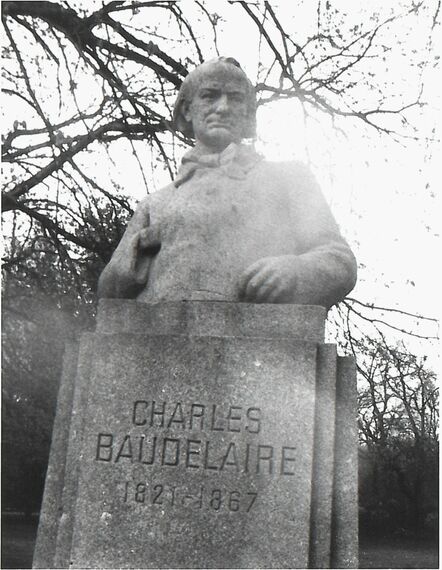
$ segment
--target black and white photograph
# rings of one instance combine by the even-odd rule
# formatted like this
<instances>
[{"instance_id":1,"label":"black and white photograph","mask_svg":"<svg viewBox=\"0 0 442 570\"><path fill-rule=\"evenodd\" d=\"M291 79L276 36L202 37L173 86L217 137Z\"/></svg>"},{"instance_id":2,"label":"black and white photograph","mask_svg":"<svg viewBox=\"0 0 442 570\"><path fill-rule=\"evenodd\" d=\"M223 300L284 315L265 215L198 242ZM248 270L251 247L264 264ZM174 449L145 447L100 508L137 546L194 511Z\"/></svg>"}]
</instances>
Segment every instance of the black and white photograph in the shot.
<instances>
[{"instance_id":1,"label":"black and white photograph","mask_svg":"<svg viewBox=\"0 0 442 570\"><path fill-rule=\"evenodd\" d=\"M441 0L87 0L1 1L2 10L2 359L1 568L26 569L439 568L439 396L437 372L440 365L440 108Z\"/></svg>"}]
</instances>

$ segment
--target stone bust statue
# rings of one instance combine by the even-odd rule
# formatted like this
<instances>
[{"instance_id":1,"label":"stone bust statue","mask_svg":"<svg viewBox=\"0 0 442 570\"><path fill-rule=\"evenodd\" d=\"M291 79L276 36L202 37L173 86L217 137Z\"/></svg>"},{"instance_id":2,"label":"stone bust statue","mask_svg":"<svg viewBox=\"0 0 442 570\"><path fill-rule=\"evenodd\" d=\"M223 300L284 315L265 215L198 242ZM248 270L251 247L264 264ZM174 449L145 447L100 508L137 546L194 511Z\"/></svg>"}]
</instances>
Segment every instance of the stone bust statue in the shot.
<instances>
[{"instance_id":1,"label":"stone bust statue","mask_svg":"<svg viewBox=\"0 0 442 570\"><path fill-rule=\"evenodd\" d=\"M174 110L174 128L197 140L195 146L183 158L181 167L174 182L141 201L121 241L99 279L99 297L133 298L140 302L192 300L214 300L255 303L288 303L322 305L328 308L341 300L355 286L356 266L354 256L343 238L314 178L306 166L297 162L267 162L251 146L241 141L255 137L256 125L256 98L252 84L234 59L221 57L199 66L187 76L181 87Z\"/></svg>"}]
</instances>

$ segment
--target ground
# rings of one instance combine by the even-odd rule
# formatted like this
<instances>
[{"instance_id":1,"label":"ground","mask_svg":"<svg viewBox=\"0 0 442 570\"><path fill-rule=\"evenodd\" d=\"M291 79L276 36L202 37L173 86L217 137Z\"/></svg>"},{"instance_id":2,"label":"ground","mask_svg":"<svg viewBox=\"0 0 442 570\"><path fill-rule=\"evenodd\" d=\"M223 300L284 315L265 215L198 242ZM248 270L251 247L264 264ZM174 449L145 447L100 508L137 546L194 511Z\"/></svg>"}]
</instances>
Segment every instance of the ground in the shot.
<instances>
[{"instance_id":1,"label":"ground","mask_svg":"<svg viewBox=\"0 0 442 570\"><path fill-rule=\"evenodd\" d=\"M401 568L406 569L435 568L439 568L438 551L438 546L434 543L410 541L410 539L397 539L393 540L373 539L367 540L361 540L360 553L360 568ZM32 567L32 558L37 528L38 517L32 517L28 519L18 515L9 514L2 516L2 547L1 568L27 569Z\"/></svg>"},{"instance_id":2,"label":"ground","mask_svg":"<svg viewBox=\"0 0 442 570\"><path fill-rule=\"evenodd\" d=\"M410 538L399 538L395 539L387 538L373 538L369 539L360 539L360 545L359 556L360 568L376 568L380 569L389 568L393 569L400 568L402 569L439 568L439 563L438 546L437 542L411 540Z\"/></svg>"},{"instance_id":3,"label":"ground","mask_svg":"<svg viewBox=\"0 0 442 570\"><path fill-rule=\"evenodd\" d=\"M12 513L7 515L2 515L1 538L1 568L27 569L32 567L32 559L37 530L38 518L34 516L27 518Z\"/></svg>"}]
</instances>

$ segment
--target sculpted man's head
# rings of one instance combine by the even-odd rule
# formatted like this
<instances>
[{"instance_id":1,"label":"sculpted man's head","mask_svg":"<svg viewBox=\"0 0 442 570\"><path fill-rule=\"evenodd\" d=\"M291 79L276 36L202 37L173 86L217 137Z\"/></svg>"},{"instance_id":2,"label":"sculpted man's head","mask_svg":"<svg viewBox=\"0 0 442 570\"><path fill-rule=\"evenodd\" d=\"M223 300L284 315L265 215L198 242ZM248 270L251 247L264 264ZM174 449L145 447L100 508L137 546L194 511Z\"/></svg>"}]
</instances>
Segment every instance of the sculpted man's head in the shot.
<instances>
[{"instance_id":1,"label":"sculpted man's head","mask_svg":"<svg viewBox=\"0 0 442 570\"><path fill-rule=\"evenodd\" d=\"M184 300L206 300L253 303L281 303L318 304L329 307L343 298L354 285L356 274L354 257L342 237L314 178L300 163L272 163L257 155L253 148L232 144L255 136L256 104L254 88L236 61L227 57L201 64L186 77L180 90L174 112L174 127L196 140L195 150L186 153L177 177L172 183L141 202L110 262L100 278L99 296L104 297L128 297L145 303Z\"/></svg>"},{"instance_id":2,"label":"sculpted man's head","mask_svg":"<svg viewBox=\"0 0 442 570\"><path fill-rule=\"evenodd\" d=\"M201 64L184 79L175 106L173 120L175 128L190 138L195 138L198 145L202 146L209 151L220 152L232 142L238 143L244 138L253 138L256 134L256 99L254 87L241 68L238 62L232 58L221 57Z\"/></svg>"}]
</instances>

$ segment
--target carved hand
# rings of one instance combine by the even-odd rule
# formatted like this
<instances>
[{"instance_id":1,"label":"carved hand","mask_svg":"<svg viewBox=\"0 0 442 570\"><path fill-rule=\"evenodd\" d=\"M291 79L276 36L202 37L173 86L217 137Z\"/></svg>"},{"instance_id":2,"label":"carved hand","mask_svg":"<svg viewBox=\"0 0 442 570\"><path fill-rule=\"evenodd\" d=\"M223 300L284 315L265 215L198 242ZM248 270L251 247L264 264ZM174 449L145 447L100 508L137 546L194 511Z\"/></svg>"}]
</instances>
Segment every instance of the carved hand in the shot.
<instances>
[{"instance_id":1,"label":"carved hand","mask_svg":"<svg viewBox=\"0 0 442 570\"><path fill-rule=\"evenodd\" d=\"M259 303L285 303L293 302L293 298L295 294L297 278L297 267L296 256L292 255L283 255L285 256L269 257L263 258L257 261L247 268L245 272L241 275L239 282L239 297L241 301Z\"/></svg>"},{"instance_id":2,"label":"carved hand","mask_svg":"<svg viewBox=\"0 0 442 570\"><path fill-rule=\"evenodd\" d=\"M100 277L98 291L99 297L134 297L147 282L150 265L152 258L160 249L160 243L157 231L153 227L145 225L149 223L149 215L140 208L132 219L125 235L113 255L111 261L105 269Z\"/></svg>"},{"instance_id":3,"label":"carved hand","mask_svg":"<svg viewBox=\"0 0 442 570\"><path fill-rule=\"evenodd\" d=\"M147 281L148 266L140 264L140 255L146 244L147 235L148 228L143 228L134 234L130 239L127 251L121 252L122 254L118 260L119 268L122 275L126 276L129 280L141 285Z\"/></svg>"},{"instance_id":4,"label":"carved hand","mask_svg":"<svg viewBox=\"0 0 442 570\"><path fill-rule=\"evenodd\" d=\"M115 251L111 262L105 269L100 277L98 291L99 297L126 297L131 298L136 294L140 286L143 286L147 281L149 266L148 264L140 265L139 258L140 243L144 230L139 230L127 239L124 244L124 248L120 245Z\"/></svg>"}]
</instances>

